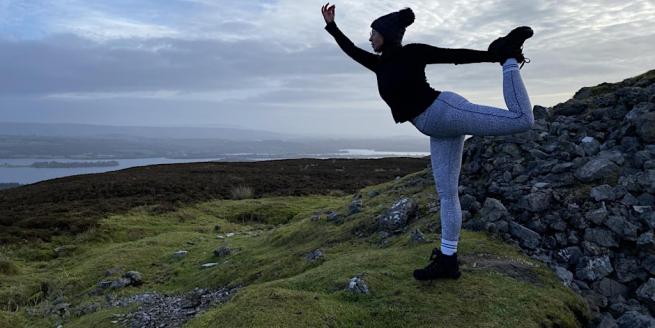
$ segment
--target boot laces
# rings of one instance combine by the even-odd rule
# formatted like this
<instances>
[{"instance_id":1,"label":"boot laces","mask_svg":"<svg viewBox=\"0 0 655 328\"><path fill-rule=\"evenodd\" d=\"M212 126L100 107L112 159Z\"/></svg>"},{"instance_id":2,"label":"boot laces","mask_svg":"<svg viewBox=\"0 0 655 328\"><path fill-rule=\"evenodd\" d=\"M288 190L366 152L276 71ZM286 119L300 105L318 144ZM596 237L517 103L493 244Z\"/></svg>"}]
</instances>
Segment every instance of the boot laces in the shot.
<instances>
[{"instance_id":1,"label":"boot laces","mask_svg":"<svg viewBox=\"0 0 655 328\"><path fill-rule=\"evenodd\" d=\"M523 58L522 62L521 60L521 66L520 64L519 71L523 67L525 63L530 63L531 61L530 59L524 56L522 52L523 48L522 45L520 49L521 55Z\"/></svg>"}]
</instances>

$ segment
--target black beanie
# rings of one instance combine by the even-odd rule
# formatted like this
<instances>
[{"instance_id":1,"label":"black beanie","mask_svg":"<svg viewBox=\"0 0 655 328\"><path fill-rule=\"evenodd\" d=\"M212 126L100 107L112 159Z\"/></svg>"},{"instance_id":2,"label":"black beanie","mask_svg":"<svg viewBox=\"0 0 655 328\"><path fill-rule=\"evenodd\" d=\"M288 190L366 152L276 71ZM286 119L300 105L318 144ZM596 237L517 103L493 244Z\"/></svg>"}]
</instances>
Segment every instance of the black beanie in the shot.
<instances>
[{"instance_id":1,"label":"black beanie","mask_svg":"<svg viewBox=\"0 0 655 328\"><path fill-rule=\"evenodd\" d=\"M414 22L415 16L412 10L408 7L398 11L382 16L373 21L371 27L380 33L381 33L384 38L385 43L400 44L404 35L406 27L410 25Z\"/></svg>"}]
</instances>

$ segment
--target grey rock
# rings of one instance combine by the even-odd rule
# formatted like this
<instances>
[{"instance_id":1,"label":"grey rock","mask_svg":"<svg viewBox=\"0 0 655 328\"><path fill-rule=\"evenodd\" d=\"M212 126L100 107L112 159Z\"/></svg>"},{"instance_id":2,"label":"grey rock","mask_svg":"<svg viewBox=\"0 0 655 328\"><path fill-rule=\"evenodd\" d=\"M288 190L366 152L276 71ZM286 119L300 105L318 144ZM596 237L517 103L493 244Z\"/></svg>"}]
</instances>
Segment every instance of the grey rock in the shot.
<instances>
[{"instance_id":1,"label":"grey rock","mask_svg":"<svg viewBox=\"0 0 655 328\"><path fill-rule=\"evenodd\" d=\"M173 257L178 258L182 258L187 256L188 255L188 251L184 250L178 250L180 251L176 251L173 255Z\"/></svg>"},{"instance_id":2,"label":"grey rock","mask_svg":"<svg viewBox=\"0 0 655 328\"><path fill-rule=\"evenodd\" d=\"M654 303L655 301L655 279L651 278L650 278L636 290L636 294L639 299L652 303Z\"/></svg>"},{"instance_id":3,"label":"grey rock","mask_svg":"<svg viewBox=\"0 0 655 328\"><path fill-rule=\"evenodd\" d=\"M85 315L96 312L102 308L102 306L98 303L89 303L87 304L81 304L75 307L72 312L75 316L79 317Z\"/></svg>"},{"instance_id":4,"label":"grey rock","mask_svg":"<svg viewBox=\"0 0 655 328\"><path fill-rule=\"evenodd\" d=\"M417 215L418 206L417 203L410 198L406 197L402 197L391 206L391 208L386 210L376 218L377 225L382 230L394 232L402 232L402 229L406 227L409 221Z\"/></svg>"},{"instance_id":5,"label":"grey rock","mask_svg":"<svg viewBox=\"0 0 655 328\"><path fill-rule=\"evenodd\" d=\"M614 270L611 264L609 256L606 255L598 257L591 257L583 259L579 262L576 268L576 278L587 281L596 281L603 278L613 272Z\"/></svg>"},{"instance_id":6,"label":"grey rock","mask_svg":"<svg viewBox=\"0 0 655 328\"><path fill-rule=\"evenodd\" d=\"M589 241L601 246L606 247L618 247L619 245L618 241L615 239L614 234L610 231L606 229L602 228L586 228L583 238L587 241Z\"/></svg>"},{"instance_id":7,"label":"grey rock","mask_svg":"<svg viewBox=\"0 0 655 328\"><path fill-rule=\"evenodd\" d=\"M357 213L361 212L362 206L362 199L355 199L350 203L349 208L348 215L356 214Z\"/></svg>"},{"instance_id":8,"label":"grey rock","mask_svg":"<svg viewBox=\"0 0 655 328\"><path fill-rule=\"evenodd\" d=\"M219 257L224 257L230 255L232 251L233 250L228 247L224 246L221 246L214 250L214 256Z\"/></svg>"},{"instance_id":9,"label":"grey rock","mask_svg":"<svg viewBox=\"0 0 655 328\"><path fill-rule=\"evenodd\" d=\"M536 249L539 245L541 241L541 236L537 232L533 231L522 225L514 222L510 222L510 234L515 237L518 238L522 246L531 249Z\"/></svg>"},{"instance_id":10,"label":"grey rock","mask_svg":"<svg viewBox=\"0 0 655 328\"><path fill-rule=\"evenodd\" d=\"M582 292L582 295L585 299L591 308L592 312L599 312L601 307L602 309L608 305L608 298L603 295L593 290L586 290Z\"/></svg>"},{"instance_id":11,"label":"grey rock","mask_svg":"<svg viewBox=\"0 0 655 328\"><path fill-rule=\"evenodd\" d=\"M555 268L555 272L559 279L563 282L565 286L570 287L573 280L573 273L566 269L560 266L556 266Z\"/></svg>"},{"instance_id":12,"label":"grey rock","mask_svg":"<svg viewBox=\"0 0 655 328\"><path fill-rule=\"evenodd\" d=\"M563 163L559 163L554 166L553 167L551 170L552 173L560 173L568 171L574 168L575 168L576 165L572 162L567 162Z\"/></svg>"},{"instance_id":13,"label":"grey rock","mask_svg":"<svg viewBox=\"0 0 655 328\"><path fill-rule=\"evenodd\" d=\"M122 276L125 278L129 279L131 285L137 286L143 283L143 281L142 274L136 271L128 271Z\"/></svg>"},{"instance_id":14,"label":"grey rock","mask_svg":"<svg viewBox=\"0 0 655 328\"><path fill-rule=\"evenodd\" d=\"M351 278L347 287L347 290L354 293L359 294L367 294L369 293L369 289L365 281L359 276L354 276L356 277Z\"/></svg>"},{"instance_id":15,"label":"grey rock","mask_svg":"<svg viewBox=\"0 0 655 328\"><path fill-rule=\"evenodd\" d=\"M655 250L655 239L652 231L648 231L640 235L637 239L637 245L642 248L642 249L651 251Z\"/></svg>"},{"instance_id":16,"label":"grey rock","mask_svg":"<svg viewBox=\"0 0 655 328\"><path fill-rule=\"evenodd\" d=\"M417 228L412 231L410 242L415 243L429 243L429 241L425 239L425 238L422 232Z\"/></svg>"},{"instance_id":17,"label":"grey rock","mask_svg":"<svg viewBox=\"0 0 655 328\"><path fill-rule=\"evenodd\" d=\"M590 196L596 200L596 201L607 200L613 200L617 197L614 193L613 189L610 185L606 184L605 184L591 188Z\"/></svg>"},{"instance_id":18,"label":"grey rock","mask_svg":"<svg viewBox=\"0 0 655 328\"><path fill-rule=\"evenodd\" d=\"M61 245L63 246L56 247L54 250L56 256L59 257L63 257L72 255L76 250L78 246L72 245Z\"/></svg>"},{"instance_id":19,"label":"grey rock","mask_svg":"<svg viewBox=\"0 0 655 328\"><path fill-rule=\"evenodd\" d=\"M642 260L641 264L642 268L652 275L655 275L655 255L648 255Z\"/></svg>"},{"instance_id":20,"label":"grey rock","mask_svg":"<svg viewBox=\"0 0 655 328\"><path fill-rule=\"evenodd\" d=\"M597 180L602 180L607 177L616 176L619 170L619 168L615 163L610 160L606 158L593 158L581 167L575 171L575 177L584 182L591 182Z\"/></svg>"},{"instance_id":21,"label":"grey rock","mask_svg":"<svg viewBox=\"0 0 655 328\"><path fill-rule=\"evenodd\" d=\"M610 215L604 223L604 225L617 234L620 238L635 241L637 237L638 227L629 221L622 217Z\"/></svg>"},{"instance_id":22,"label":"grey rock","mask_svg":"<svg viewBox=\"0 0 655 328\"><path fill-rule=\"evenodd\" d=\"M201 265L201 268L210 268L218 265L218 263L212 262L208 263L206 263Z\"/></svg>"},{"instance_id":23,"label":"grey rock","mask_svg":"<svg viewBox=\"0 0 655 328\"><path fill-rule=\"evenodd\" d=\"M552 199L552 195L550 191L540 191L531 193L521 199L518 204L519 207L527 210L533 212L541 212L549 209Z\"/></svg>"},{"instance_id":24,"label":"grey rock","mask_svg":"<svg viewBox=\"0 0 655 328\"><path fill-rule=\"evenodd\" d=\"M109 287L112 289L120 289L130 285L131 284L131 280L127 278L119 278L119 279L112 281Z\"/></svg>"},{"instance_id":25,"label":"grey rock","mask_svg":"<svg viewBox=\"0 0 655 328\"><path fill-rule=\"evenodd\" d=\"M326 211L325 213L327 216L327 221L338 221L339 216L336 212L332 211Z\"/></svg>"},{"instance_id":26,"label":"grey rock","mask_svg":"<svg viewBox=\"0 0 655 328\"><path fill-rule=\"evenodd\" d=\"M374 190L370 190L370 192L369 190L367 194L368 196L368 197L372 198L380 194L379 193L379 192Z\"/></svg>"},{"instance_id":27,"label":"grey rock","mask_svg":"<svg viewBox=\"0 0 655 328\"><path fill-rule=\"evenodd\" d=\"M489 197L485 199L483 207L480 211L480 215L487 221L492 221L490 222L496 221L500 219L504 216L508 214L507 208L502 204L502 202L497 199Z\"/></svg>"},{"instance_id":28,"label":"grey rock","mask_svg":"<svg viewBox=\"0 0 655 328\"><path fill-rule=\"evenodd\" d=\"M316 249L312 251L306 256L306 260L310 262L315 262L324 258L324 254L322 250L320 249Z\"/></svg>"},{"instance_id":29,"label":"grey rock","mask_svg":"<svg viewBox=\"0 0 655 328\"><path fill-rule=\"evenodd\" d=\"M637 259L633 257L629 256L618 256L615 260L615 265L617 280L623 283L628 283L636 279L640 279L645 278L645 273L639 264Z\"/></svg>"},{"instance_id":30,"label":"grey rock","mask_svg":"<svg viewBox=\"0 0 655 328\"><path fill-rule=\"evenodd\" d=\"M598 281L593 284L593 289L597 291L601 294L609 298L614 298L618 296L627 297L630 290L627 286L616 281L612 279L606 277Z\"/></svg>"},{"instance_id":31,"label":"grey rock","mask_svg":"<svg viewBox=\"0 0 655 328\"><path fill-rule=\"evenodd\" d=\"M618 165L622 165L625 161L625 159L623 153L617 150L601 150L597 155L598 158L602 158L607 159L613 162Z\"/></svg>"},{"instance_id":32,"label":"grey rock","mask_svg":"<svg viewBox=\"0 0 655 328\"><path fill-rule=\"evenodd\" d=\"M585 218L599 225L603 223L607 218L609 213L608 212L605 206L605 202L602 202L602 207L590 211L585 214Z\"/></svg>"},{"instance_id":33,"label":"grey rock","mask_svg":"<svg viewBox=\"0 0 655 328\"><path fill-rule=\"evenodd\" d=\"M655 320L652 316L642 314L636 311L626 311L621 317L617 319L617 325L622 328L655 328Z\"/></svg>"},{"instance_id":34,"label":"grey rock","mask_svg":"<svg viewBox=\"0 0 655 328\"><path fill-rule=\"evenodd\" d=\"M602 317L599 323L596 327L597 328L618 328L618 326L615 319L613 318L611 314L607 313L602 313Z\"/></svg>"},{"instance_id":35,"label":"grey rock","mask_svg":"<svg viewBox=\"0 0 655 328\"><path fill-rule=\"evenodd\" d=\"M641 116L641 119L637 123L636 132L645 142L650 143L655 143L655 112L651 112Z\"/></svg>"},{"instance_id":36,"label":"grey rock","mask_svg":"<svg viewBox=\"0 0 655 328\"><path fill-rule=\"evenodd\" d=\"M599 152L600 144L595 138L587 136L581 139L580 144L584 151L586 156L592 156L598 153Z\"/></svg>"},{"instance_id":37,"label":"grey rock","mask_svg":"<svg viewBox=\"0 0 655 328\"><path fill-rule=\"evenodd\" d=\"M108 280L103 280L97 283L97 287L101 289L105 289L110 288L113 282L114 281Z\"/></svg>"},{"instance_id":38,"label":"grey rock","mask_svg":"<svg viewBox=\"0 0 655 328\"><path fill-rule=\"evenodd\" d=\"M568 266L576 266L578 262L583 256L582 250L577 246L570 246L559 250L555 253L555 258L562 263L564 263Z\"/></svg>"}]
</instances>

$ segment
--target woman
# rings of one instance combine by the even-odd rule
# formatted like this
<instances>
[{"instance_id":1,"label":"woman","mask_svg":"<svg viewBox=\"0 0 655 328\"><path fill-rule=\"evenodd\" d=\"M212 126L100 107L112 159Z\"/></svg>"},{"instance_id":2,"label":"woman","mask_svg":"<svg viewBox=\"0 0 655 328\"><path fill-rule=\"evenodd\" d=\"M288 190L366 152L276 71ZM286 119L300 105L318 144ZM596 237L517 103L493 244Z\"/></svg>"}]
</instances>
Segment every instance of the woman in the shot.
<instances>
[{"instance_id":1,"label":"woman","mask_svg":"<svg viewBox=\"0 0 655 328\"><path fill-rule=\"evenodd\" d=\"M327 30L346 54L376 74L379 94L391 109L396 124L409 121L422 133L430 137L431 162L437 191L440 199L441 232L441 247L433 250L427 267L415 270L413 274L416 280L427 280L441 278L459 278L461 274L457 262L457 248L461 227L462 216L458 193L458 186L465 135L507 135L526 131L532 128L534 121L531 104L519 71L528 60L522 55L522 44L533 35L532 29L526 26L518 27L505 36L497 39L490 44L487 51L441 48L419 43L400 45L406 28L413 23L415 16L411 9L407 8L380 17L371 24L372 31L369 40L374 51L381 55L373 54L355 46L337 27L334 21L336 6L328 3L321 8ZM427 82L424 71L427 64L444 63L460 64L481 62L497 62L502 66L504 99L509 110L470 103L459 94L449 91L435 91Z\"/></svg>"}]
</instances>

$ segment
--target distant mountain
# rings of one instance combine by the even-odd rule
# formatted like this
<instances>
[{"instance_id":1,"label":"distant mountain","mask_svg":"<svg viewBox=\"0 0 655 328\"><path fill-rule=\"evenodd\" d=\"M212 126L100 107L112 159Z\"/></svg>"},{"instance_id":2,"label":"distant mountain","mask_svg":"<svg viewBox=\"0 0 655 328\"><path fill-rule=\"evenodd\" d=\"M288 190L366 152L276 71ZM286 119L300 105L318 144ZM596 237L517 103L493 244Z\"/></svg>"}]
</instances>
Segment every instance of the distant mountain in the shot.
<instances>
[{"instance_id":1,"label":"distant mountain","mask_svg":"<svg viewBox=\"0 0 655 328\"><path fill-rule=\"evenodd\" d=\"M248 141L271 140L271 139L282 140L302 137L297 135L279 133L261 130L247 129L232 127L183 127L121 126L56 123L33 123L11 122L0 122L0 135L9 136L38 136L61 137L95 137L102 138L135 137L161 139L218 139Z\"/></svg>"}]
</instances>

